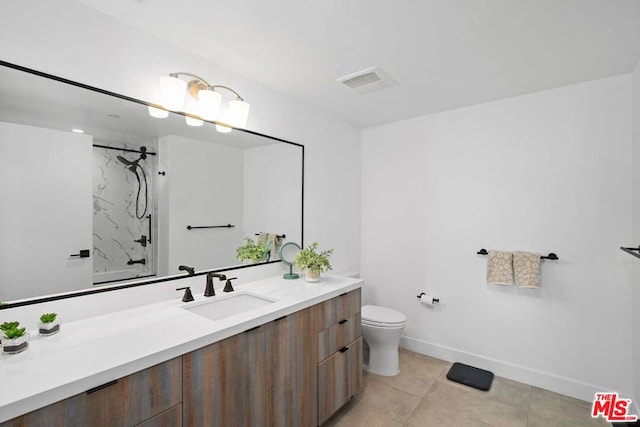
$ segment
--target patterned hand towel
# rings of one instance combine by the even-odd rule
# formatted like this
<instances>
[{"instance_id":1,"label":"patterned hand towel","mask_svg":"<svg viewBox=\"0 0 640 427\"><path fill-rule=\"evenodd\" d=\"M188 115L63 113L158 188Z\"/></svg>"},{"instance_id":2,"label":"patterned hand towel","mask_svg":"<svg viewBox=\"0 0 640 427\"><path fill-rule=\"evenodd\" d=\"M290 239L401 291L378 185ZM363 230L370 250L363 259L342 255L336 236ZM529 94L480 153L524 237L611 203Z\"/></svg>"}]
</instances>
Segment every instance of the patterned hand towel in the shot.
<instances>
[{"instance_id":1,"label":"patterned hand towel","mask_svg":"<svg viewBox=\"0 0 640 427\"><path fill-rule=\"evenodd\" d=\"M266 245L270 251L270 258L277 258L279 248L282 244L282 238L276 234L272 233L260 233L258 239L258 243L262 243Z\"/></svg>"},{"instance_id":2,"label":"patterned hand towel","mask_svg":"<svg viewBox=\"0 0 640 427\"><path fill-rule=\"evenodd\" d=\"M514 252L513 257L514 272L516 284L520 287L527 288L538 288L540 279L540 263L541 261L540 254L527 252Z\"/></svg>"},{"instance_id":3,"label":"patterned hand towel","mask_svg":"<svg viewBox=\"0 0 640 427\"><path fill-rule=\"evenodd\" d=\"M488 251L487 272L487 284L508 285L513 285L513 256L511 252L493 251L493 250Z\"/></svg>"}]
</instances>

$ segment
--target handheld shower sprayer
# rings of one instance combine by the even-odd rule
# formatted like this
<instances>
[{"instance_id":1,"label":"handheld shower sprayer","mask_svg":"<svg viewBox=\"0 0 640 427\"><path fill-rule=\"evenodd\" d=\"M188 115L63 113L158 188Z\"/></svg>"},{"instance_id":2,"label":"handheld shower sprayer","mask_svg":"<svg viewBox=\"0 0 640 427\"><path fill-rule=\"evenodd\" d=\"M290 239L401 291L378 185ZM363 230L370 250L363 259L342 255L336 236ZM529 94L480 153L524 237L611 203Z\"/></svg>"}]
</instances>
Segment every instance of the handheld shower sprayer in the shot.
<instances>
[{"instance_id":1,"label":"handheld shower sprayer","mask_svg":"<svg viewBox=\"0 0 640 427\"><path fill-rule=\"evenodd\" d=\"M145 172L143 167L139 165L139 162L147 158L146 150L147 151L146 147L142 146L140 148L140 155L138 159L131 161L127 159L120 155L116 156L118 160L125 165L126 165L128 170L135 174L138 182L138 189L136 199L136 217L141 220L145 215L147 211L148 207L147 192L148 188L146 176ZM142 187L142 183L140 176L138 172L138 167L142 173L143 178L144 182L145 191L144 208L141 214L139 212L139 204L140 195Z\"/></svg>"}]
</instances>

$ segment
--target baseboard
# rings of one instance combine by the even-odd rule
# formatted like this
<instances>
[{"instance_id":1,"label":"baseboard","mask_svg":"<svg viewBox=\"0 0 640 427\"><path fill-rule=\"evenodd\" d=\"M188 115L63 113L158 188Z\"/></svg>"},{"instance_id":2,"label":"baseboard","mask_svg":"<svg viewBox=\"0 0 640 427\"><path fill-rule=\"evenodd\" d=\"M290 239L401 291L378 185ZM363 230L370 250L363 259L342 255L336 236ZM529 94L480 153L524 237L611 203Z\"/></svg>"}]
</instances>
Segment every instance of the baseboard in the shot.
<instances>
[{"instance_id":1,"label":"baseboard","mask_svg":"<svg viewBox=\"0 0 640 427\"><path fill-rule=\"evenodd\" d=\"M620 390L611 390L607 388L552 374L532 369L507 362L475 354L409 337L403 336L399 347L436 358L452 362L456 361L492 371L495 375L538 387L589 402L593 401L596 392L615 391L627 399L630 394ZM637 414L638 403L634 401Z\"/></svg>"}]
</instances>

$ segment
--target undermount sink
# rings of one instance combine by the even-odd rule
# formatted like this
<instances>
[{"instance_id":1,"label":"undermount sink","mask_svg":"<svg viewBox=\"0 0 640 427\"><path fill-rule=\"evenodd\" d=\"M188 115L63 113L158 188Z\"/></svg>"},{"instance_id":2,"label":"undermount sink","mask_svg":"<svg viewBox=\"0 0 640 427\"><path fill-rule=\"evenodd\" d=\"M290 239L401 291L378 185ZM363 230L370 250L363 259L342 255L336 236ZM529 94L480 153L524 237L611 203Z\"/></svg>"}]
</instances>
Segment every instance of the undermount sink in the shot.
<instances>
[{"instance_id":1,"label":"undermount sink","mask_svg":"<svg viewBox=\"0 0 640 427\"><path fill-rule=\"evenodd\" d=\"M239 291L229 294L211 297L208 301L197 302L183 307L184 309L212 320L219 320L253 310L276 302L277 300L252 293Z\"/></svg>"}]
</instances>

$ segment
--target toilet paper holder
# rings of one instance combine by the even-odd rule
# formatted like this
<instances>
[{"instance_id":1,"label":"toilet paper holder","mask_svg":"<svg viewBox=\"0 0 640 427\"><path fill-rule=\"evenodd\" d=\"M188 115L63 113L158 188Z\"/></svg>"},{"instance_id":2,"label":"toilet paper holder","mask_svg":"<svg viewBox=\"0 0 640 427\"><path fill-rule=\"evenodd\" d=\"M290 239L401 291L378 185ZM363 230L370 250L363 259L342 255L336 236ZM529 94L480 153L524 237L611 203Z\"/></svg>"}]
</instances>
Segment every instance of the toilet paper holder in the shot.
<instances>
[{"instance_id":1,"label":"toilet paper holder","mask_svg":"<svg viewBox=\"0 0 640 427\"><path fill-rule=\"evenodd\" d=\"M432 304L438 304L440 302L439 299L440 298L433 298L432 296ZM427 295L425 292L423 292L418 295L417 294L417 299L420 300L421 300L422 296Z\"/></svg>"}]
</instances>

